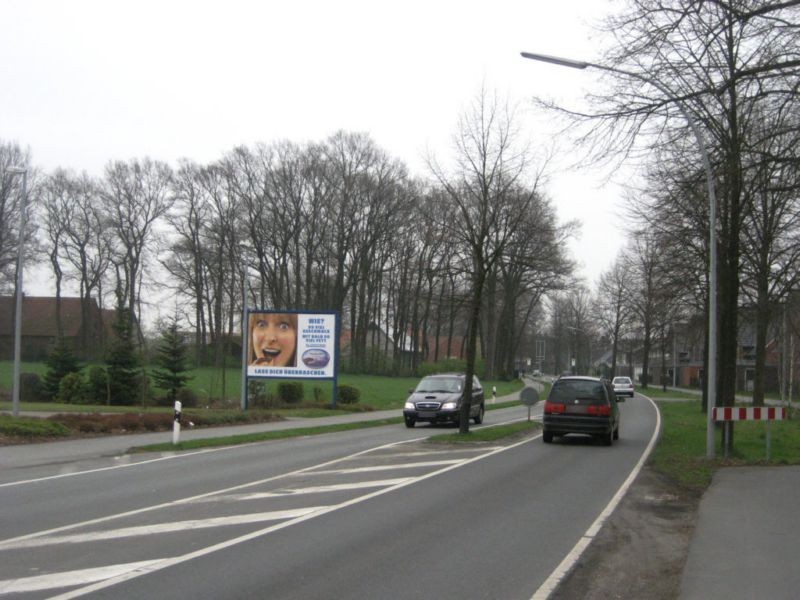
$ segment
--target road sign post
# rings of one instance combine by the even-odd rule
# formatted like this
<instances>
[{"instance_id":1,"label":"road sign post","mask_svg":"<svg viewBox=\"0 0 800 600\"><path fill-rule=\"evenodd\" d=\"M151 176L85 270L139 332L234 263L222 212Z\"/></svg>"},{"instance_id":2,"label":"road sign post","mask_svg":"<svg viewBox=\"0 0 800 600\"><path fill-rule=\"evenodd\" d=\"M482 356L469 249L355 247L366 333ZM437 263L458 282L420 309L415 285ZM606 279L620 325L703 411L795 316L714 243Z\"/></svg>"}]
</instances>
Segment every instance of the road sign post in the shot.
<instances>
[{"instance_id":1,"label":"road sign post","mask_svg":"<svg viewBox=\"0 0 800 600\"><path fill-rule=\"evenodd\" d=\"M520 395L520 399L522 403L528 407L528 421L532 420L531 419L531 407L536 404L539 400L538 392L535 388L531 387L527 387L521 391Z\"/></svg>"}]
</instances>

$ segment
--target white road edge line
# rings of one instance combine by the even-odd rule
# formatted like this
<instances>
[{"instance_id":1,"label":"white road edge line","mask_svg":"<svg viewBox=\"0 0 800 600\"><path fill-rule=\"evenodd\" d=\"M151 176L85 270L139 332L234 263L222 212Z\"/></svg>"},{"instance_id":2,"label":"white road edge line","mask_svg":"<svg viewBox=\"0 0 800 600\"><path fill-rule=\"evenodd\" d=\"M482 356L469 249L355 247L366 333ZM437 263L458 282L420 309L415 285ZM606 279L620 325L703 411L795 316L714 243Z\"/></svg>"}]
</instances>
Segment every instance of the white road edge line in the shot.
<instances>
[{"instance_id":1,"label":"white road edge line","mask_svg":"<svg viewBox=\"0 0 800 600\"><path fill-rule=\"evenodd\" d=\"M648 445L634 468L605 508L562 561L532 596L530 600L547 600L567 574L572 570L582 554L593 540L606 520L613 512L636 478L650 455L657 441L661 425L661 416L658 407L652 399L640 394L650 402L656 411L656 427Z\"/></svg>"},{"instance_id":2,"label":"white road edge line","mask_svg":"<svg viewBox=\"0 0 800 600\"><path fill-rule=\"evenodd\" d=\"M49 600L69 600L151 573L213 553L323 515L357 504L433 477L488 457L503 451L509 450L530 442L541 437L537 435L508 446L499 448L481 455L465 460L458 464L450 465L417 478L349 500L337 505L333 505L316 512L258 530L184 555L162 560L155 564L146 565L133 571L81 588L53 597ZM409 443L405 441L399 443Z\"/></svg>"}]
</instances>

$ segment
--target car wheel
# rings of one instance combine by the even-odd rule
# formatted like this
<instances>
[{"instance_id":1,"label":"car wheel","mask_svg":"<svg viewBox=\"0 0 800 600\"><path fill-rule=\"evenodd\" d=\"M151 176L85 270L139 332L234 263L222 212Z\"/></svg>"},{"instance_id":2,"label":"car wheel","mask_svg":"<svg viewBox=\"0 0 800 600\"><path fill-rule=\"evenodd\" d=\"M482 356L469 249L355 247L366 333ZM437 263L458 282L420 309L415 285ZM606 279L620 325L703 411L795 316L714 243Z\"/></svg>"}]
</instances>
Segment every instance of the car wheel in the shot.
<instances>
[{"instance_id":1,"label":"car wheel","mask_svg":"<svg viewBox=\"0 0 800 600\"><path fill-rule=\"evenodd\" d=\"M544 431L542 435L543 442L546 443L552 443L553 439L553 433L548 431Z\"/></svg>"},{"instance_id":2,"label":"car wheel","mask_svg":"<svg viewBox=\"0 0 800 600\"><path fill-rule=\"evenodd\" d=\"M474 423L477 425L481 424L483 421L485 409L483 404L481 404L479 408L478 414L474 417Z\"/></svg>"},{"instance_id":3,"label":"car wheel","mask_svg":"<svg viewBox=\"0 0 800 600\"><path fill-rule=\"evenodd\" d=\"M405 417L405 424L407 428L414 428L416 420L412 417Z\"/></svg>"},{"instance_id":4,"label":"car wheel","mask_svg":"<svg viewBox=\"0 0 800 600\"><path fill-rule=\"evenodd\" d=\"M615 440L619 440L619 426L618 424L614 431L613 438Z\"/></svg>"},{"instance_id":5,"label":"car wheel","mask_svg":"<svg viewBox=\"0 0 800 600\"><path fill-rule=\"evenodd\" d=\"M603 435L602 438L603 444L607 446L611 446L613 442L614 437L614 433L613 431L609 431L609 432Z\"/></svg>"}]
</instances>

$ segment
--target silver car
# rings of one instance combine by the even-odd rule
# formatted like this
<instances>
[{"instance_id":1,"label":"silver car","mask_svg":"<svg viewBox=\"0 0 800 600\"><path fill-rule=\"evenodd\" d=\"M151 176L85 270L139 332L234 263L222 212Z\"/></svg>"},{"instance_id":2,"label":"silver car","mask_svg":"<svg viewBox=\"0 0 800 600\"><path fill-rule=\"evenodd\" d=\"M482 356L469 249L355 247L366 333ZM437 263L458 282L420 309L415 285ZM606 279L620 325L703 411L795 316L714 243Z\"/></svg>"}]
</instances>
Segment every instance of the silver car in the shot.
<instances>
[{"instance_id":1,"label":"silver car","mask_svg":"<svg viewBox=\"0 0 800 600\"><path fill-rule=\"evenodd\" d=\"M634 385L632 381L629 377L620 376L614 378L612 381L614 391L616 396L627 396L634 397Z\"/></svg>"}]
</instances>

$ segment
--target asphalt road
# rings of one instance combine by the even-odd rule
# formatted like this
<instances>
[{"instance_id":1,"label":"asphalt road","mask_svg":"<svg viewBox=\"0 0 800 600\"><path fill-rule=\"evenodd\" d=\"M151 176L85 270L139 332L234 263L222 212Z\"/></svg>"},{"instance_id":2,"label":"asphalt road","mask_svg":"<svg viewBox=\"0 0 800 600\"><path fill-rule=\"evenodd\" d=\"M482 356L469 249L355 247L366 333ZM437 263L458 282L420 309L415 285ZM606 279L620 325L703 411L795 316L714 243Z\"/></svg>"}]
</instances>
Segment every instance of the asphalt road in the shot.
<instances>
[{"instance_id":1,"label":"asphalt road","mask_svg":"<svg viewBox=\"0 0 800 600\"><path fill-rule=\"evenodd\" d=\"M0 478L0 597L185 598L441 598L530 599L577 545L629 476L653 436L657 415L650 402L638 397L622 405L621 440L609 448L584 438L570 437L545 446L538 437L502 445L439 446L423 442L428 433L443 433L443 428L391 426L178 455L136 457L114 456L18 465L9 479ZM526 407L487 412L486 424L527 417Z\"/></svg>"}]
</instances>

